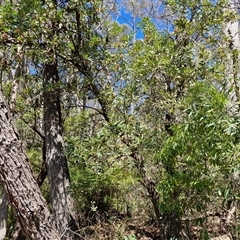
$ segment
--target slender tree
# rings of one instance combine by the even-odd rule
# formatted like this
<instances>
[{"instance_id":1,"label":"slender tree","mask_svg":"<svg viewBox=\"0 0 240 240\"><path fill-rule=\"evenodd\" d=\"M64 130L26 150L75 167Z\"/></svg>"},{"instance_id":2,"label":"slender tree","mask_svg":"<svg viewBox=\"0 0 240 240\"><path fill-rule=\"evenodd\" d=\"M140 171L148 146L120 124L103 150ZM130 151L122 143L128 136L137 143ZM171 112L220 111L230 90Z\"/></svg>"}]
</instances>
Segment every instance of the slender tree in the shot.
<instances>
[{"instance_id":1,"label":"slender tree","mask_svg":"<svg viewBox=\"0 0 240 240\"><path fill-rule=\"evenodd\" d=\"M240 47L239 26L239 22L236 18L237 14L238 14L237 5L236 1L232 0L229 0L228 4L225 10L227 14L231 13L235 15L235 19L231 19L230 21L225 23L224 30L225 33L228 38L228 44L227 48L229 52L227 55L228 59L228 63L226 69L226 77L225 88L229 95L231 112L235 114L240 111L240 104L239 106L240 96L240 92L238 80L240 75L239 68L239 59L240 59L239 55Z\"/></svg>"},{"instance_id":2,"label":"slender tree","mask_svg":"<svg viewBox=\"0 0 240 240\"><path fill-rule=\"evenodd\" d=\"M44 123L45 143L46 155L47 171L50 187L50 196L52 212L58 232L62 233L63 239L69 237L72 239L77 238L77 235L74 236L74 231L78 230L77 217L75 210L74 202L69 192L70 180L66 156L64 152L63 135L61 111L60 98L60 90L58 86L59 80L56 62L51 64L45 64L43 73L44 95L44 104L43 108L44 114Z\"/></svg>"}]
</instances>

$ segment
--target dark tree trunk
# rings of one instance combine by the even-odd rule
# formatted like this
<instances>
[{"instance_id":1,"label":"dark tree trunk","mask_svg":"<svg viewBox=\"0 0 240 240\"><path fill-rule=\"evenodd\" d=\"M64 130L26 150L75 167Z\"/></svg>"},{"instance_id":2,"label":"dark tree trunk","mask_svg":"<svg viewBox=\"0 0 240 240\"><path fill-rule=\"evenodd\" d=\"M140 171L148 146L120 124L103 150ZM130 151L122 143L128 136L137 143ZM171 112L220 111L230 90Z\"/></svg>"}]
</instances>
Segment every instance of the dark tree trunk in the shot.
<instances>
[{"instance_id":1,"label":"dark tree trunk","mask_svg":"<svg viewBox=\"0 0 240 240\"><path fill-rule=\"evenodd\" d=\"M34 178L27 158L21 142L16 131L15 130L2 92L0 90L0 178L10 203L21 225L22 230L29 240L60 239L54 226L48 209L46 203Z\"/></svg>"},{"instance_id":2,"label":"dark tree trunk","mask_svg":"<svg viewBox=\"0 0 240 240\"><path fill-rule=\"evenodd\" d=\"M44 123L45 141L46 155L47 171L50 187L50 194L52 213L55 220L57 229L63 235L62 239L77 239L77 235L72 233L78 229L77 222L77 216L75 212L74 202L69 192L70 179L69 174L66 156L65 157L64 151L62 131L61 106L60 105L60 91L57 67L55 63L53 64L46 64L44 68Z\"/></svg>"}]
</instances>

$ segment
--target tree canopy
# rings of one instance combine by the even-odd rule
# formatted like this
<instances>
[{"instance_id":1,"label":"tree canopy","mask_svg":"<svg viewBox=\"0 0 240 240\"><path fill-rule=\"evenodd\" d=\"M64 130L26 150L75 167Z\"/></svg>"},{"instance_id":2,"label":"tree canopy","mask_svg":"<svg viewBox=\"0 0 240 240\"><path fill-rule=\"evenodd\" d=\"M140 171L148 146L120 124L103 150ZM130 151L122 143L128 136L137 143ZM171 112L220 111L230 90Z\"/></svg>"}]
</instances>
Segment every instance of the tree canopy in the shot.
<instances>
[{"instance_id":1,"label":"tree canopy","mask_svg":"<svg viewBox=\"0 0 240 240\"><path fill-rule=\"evenodd\" d=\"M238 5L231 1L150 0L136 1L74 1L37 1L20 0L16 1L3 1L0 6L1 105L0 126L0 179L9 203L6 239L14 239L18 221L23 235L18 232L18 239L42 239L49 232L59 239L145 239L208 239L225 234L237 239L239 235L239 141L240 137L239 116L239 52ZM42 208L27 210L28 197ZM50 224L46 231L40 231L37 223L41 220L44 226ZM18 186L21 191L14 194L14 189ZM16 149L11 142L17 140ZM23 166L20 171L17 161ZM31 211L31 215L25 215L27 211ZM15 134L12 141L11 132ZM8 159L9 150L12 157ZM27 227L32 223L32 229Z\"/></svg>"}]
</instances>

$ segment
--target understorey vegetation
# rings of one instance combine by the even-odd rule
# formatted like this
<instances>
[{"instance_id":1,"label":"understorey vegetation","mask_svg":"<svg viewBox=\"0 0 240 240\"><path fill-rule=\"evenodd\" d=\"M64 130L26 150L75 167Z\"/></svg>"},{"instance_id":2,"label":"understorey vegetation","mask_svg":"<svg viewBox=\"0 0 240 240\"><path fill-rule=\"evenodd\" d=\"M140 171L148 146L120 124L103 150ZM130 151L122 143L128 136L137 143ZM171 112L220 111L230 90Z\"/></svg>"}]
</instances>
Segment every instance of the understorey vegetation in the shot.
<instances>
[{"instance_id":1,"label":"understorey vegetation","mask_svg":"<svg viewBox=\"0 0 240 240\"><path fill-rule=\"evenodd\" d=\"M238 23L239 19L239 5L230 0L208 1L174 0L114 1L108 0L72 1L6 0L0 4L0 58L1 87L0 96L0 174L1 186L0 239L63 239L117 239L121 240L150 239L168 240L179 239L239 239L240 153L240 108L239 57L240 43Z\"/></svg>"}]
</instances>

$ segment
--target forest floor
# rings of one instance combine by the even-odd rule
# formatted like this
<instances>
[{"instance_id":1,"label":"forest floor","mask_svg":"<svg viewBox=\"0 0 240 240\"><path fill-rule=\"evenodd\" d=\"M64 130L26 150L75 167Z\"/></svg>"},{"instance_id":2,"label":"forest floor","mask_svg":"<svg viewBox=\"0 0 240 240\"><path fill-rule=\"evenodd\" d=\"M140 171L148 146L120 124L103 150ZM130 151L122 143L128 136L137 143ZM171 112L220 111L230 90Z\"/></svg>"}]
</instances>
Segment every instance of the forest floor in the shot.
<instances>
[{"instance_id":1,"label":"forest floor","mask_svg":"<svg viewBox=\"0 0 240 240\"><path fill-rule=\"evenodd\" d=\"M106 213L103 218L99 213L98 220L94 223L90 221L85 226L81 228L81 233L82 239L95 240L164 240L162 231L157 222L145 216L137 215L129 217L123 214L115 213L109 213L106 219ZM230 240L239 239L237 236L237 228L235 207L229 211L207 212L207 222L204 217L199 216L198 218L194 217L182 219L182 225L179 240L196 240L200 239L223 240ZM201 232L206 226L209 238L205 238L201 236Z\"/></svg>"}]
</instances>

